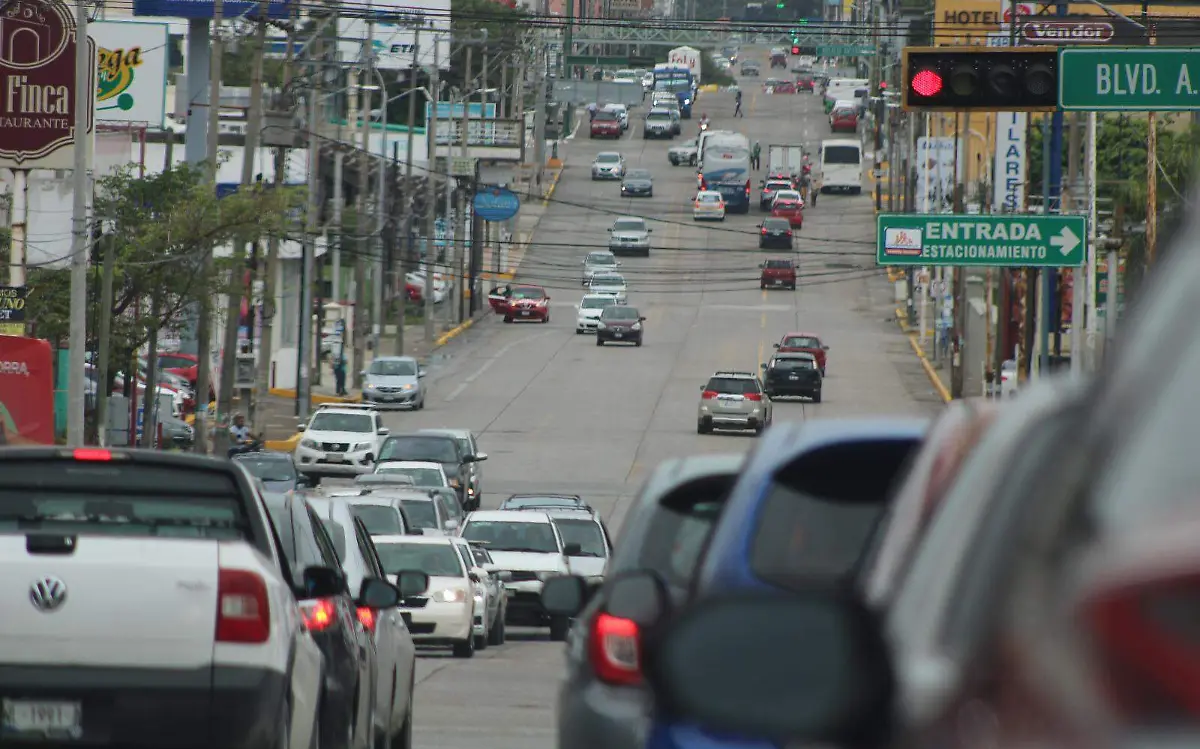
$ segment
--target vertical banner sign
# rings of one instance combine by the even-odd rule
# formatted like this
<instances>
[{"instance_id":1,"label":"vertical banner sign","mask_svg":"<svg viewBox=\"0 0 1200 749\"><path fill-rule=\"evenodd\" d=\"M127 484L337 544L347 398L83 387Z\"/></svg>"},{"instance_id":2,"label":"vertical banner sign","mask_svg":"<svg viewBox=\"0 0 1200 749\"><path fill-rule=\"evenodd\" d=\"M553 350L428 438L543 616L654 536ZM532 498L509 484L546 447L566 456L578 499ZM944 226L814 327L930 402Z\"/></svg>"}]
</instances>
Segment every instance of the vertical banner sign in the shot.
<instances>
[{"instance_id":1,"label":"vertical banner sign","mask_svg":"<svg viewBox=\"0 0 1200 749\"><path fill-rule=\"evenodd\" d=\"M0 335L0 446L54 444L53 397L53 375L49 342L37 339Z\"/></svg>"},{"instance_id":2,"label":"vertical banner sign","mask_svg":"<svg viewBox=\"0 0 1200 749\"><path fill-rule=\"evenodd\" d=\"M1017 213L1024 212L1025 203L1026 141L1027 112L1005 112L996 114L997 121L994 175L993 213Z\"/></svg>"},{"instance_id":3,"label":"vertical banner sign","mask_svg":"<svg viewBox=\"0 0 1200 749\"><path fill-rule=\"evenodd\" d=\"M953 137L919 137L917 147L918 193L918 212L923 213L938 213L952 211L954 191L957 183L955 166L957 161L960 170L966 165L961 142Z\"/></svg>"},{"instance_id":4,"label":"vertical banner sign","mask_svg":"<svg viewBox=\"0 0 1200 749\"><path fill-rule=\"evenodd\" d=\"M71 8L60 0L12 0L0 6L0 166L12 169L71 169L74 164L73 149L78 139L81 146L85 145L83 134L74 133L76 26ZM95 92L96 46L89 38L88 43L92 72L91 91ZM94 113L89 101L88 134L92 131Z\"/></svg>"}]
</instances>

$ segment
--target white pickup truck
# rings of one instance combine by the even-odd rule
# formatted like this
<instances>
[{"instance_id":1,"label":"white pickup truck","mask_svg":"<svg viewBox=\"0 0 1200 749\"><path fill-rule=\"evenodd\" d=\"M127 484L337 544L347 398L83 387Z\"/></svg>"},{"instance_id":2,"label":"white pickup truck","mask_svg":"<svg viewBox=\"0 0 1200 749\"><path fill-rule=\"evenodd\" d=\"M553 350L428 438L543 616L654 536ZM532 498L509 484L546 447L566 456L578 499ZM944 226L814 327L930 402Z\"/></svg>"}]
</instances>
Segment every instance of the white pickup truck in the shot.
<instances>
[{"instance_id":1,"label":"white pickup truck","mask_svg":"<svg viewBox=\"0 0 1200 749\"><path fill-rule=\"evenodd\" d=\"M145 451L45 447L0 451L0 646L0 744L25 740L76 743L87 746L303 749L310 747L322 687L323 657L302 622L296 595L321 596L339 575L317 574L297 585L283 560L277 537L251 476L234 462L206 457Z\"/></svg>"}]
</instances>

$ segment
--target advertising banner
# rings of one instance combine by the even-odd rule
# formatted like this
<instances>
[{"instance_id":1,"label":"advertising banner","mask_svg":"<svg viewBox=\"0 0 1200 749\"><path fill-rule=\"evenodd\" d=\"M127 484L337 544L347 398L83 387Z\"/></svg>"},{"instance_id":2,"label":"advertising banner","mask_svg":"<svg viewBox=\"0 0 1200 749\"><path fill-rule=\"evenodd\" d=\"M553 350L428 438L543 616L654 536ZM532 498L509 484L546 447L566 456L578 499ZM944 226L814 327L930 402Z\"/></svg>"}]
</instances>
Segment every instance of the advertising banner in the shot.
<instances>
[{"instance_id":1,"label":"advertising banner","mask_svg":"<svg viewBox=\"0 0 1200 749\"><path fill-rule=\"evenodd\" d=\"M54 444L53 395L53 378L50 344L44 340L0 335L0 446L39 445Z\"/></svg>"},{"instance_id":2,"label":"advertising banner","mask_svg":"<svg viewBox=\"0 0 1200 749\"><path fill-rule=\"evenodd\" d=\"M169 24L129 21L102 21L89 24L89 34L98 47L98 74L96 98L96 118L101 121L132 122L162 127L164 123L168 66Z\"/></svg>"},{"instance_id":3,"label":"advertising banner","mask_svg":"<svg viewBox=\"0 0 1200 749\"><path fill-rule=\"evenodd\" d=\"M993 213L1019 213L1025 211L1026 131L1028 114L1023 112L996 113L997 122L994 173Z\"/></svg>"},{"instance_id":4,"label":"advertising banner","mask_svg":"<svg viewBox=\"0 0 1200 749\"><path fill-rule=\"evenodd\" d=\"M919 137L917 148L917 176L918 192L917 197L918 213L936 213L952 211L955 185L960 181L956 174L956 164L960 171L965 163L961 141L952 137Z\"/></svg>"},{"instance_id":5,"label":"advertising banner","mask_svg":"<svg viewBox=\"0 0 1200 749\"><path fill-rule=\"evenodd\" d=\"M450 0L388 0L379 3L373 0L365 5L366 15L374 13L375 21L372 43L376 66L383 70L409 70L416 66L430 70L434 63L436 42L436 58L439 69L448 70L450 66ZM362 59L364 44L367 38L367 18L339 18L338 25L338 51L342 61L353 61Z\"/></svg>"}]
</instances>

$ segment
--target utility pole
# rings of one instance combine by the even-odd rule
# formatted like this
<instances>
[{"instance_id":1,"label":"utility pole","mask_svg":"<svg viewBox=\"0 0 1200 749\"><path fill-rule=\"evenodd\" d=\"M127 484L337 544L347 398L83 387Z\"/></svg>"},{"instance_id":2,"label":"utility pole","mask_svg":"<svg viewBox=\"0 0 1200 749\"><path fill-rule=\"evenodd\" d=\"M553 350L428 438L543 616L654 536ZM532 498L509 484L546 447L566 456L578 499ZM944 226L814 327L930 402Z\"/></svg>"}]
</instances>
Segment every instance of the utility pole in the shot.
<instances>
[{"instance_id":1,"label":"utility pole","mask_svg":"<svg viewBox=\"0 0 1200 749\"><path fill-rule=\"evenodd\" d=\"M341 292L341 256L345 241L344 216L345 197L344 192L344 172L345 152L340 141L334 153L332 185L331 214L327 235L332 239L329 249L333 256L332 296L334 301L340 303L342 299ZM344 321L337 353L338 356L345 356L346 339L351 330L344 325ZM350 97L353 102L353 92ZM355 108L351 105L351 112Z\"/></svg>"},{"instance_id":2,"label":"utility pole","mask_svg":"<svg viewBox=\"0 0 1200 749\"><path fill-rule=\"evenodd\" d=\"M243 279L246 268L245 246L235 240L232 250L232 263L229 277L217 413L227 416L231 413L237 363L240 352L238 336L243 295ZM255 164L262 125L263 95L263 54L265 43L268 0L260 0L258 10L259 17L255 35L249 106L244 144L241 180L241 190L247 190L254 184ZM217 455L228 449L228 430L220 430L213 441ZM251 398L251 391L240 392L238 400L243 408L248 408ZM248 330L248 337L254 333Z\"/></svg>"},{"instance_id":3,"label":"utility pole","mask_svg":"<svg viewBox=\"0 0 1200 749\"><path fill-rule=\"evenodd\" d=\"M1087 303L1086 336L1087 366L1088 372L1095 371L1097 363L1096 350L1096 340L1098 316L1095 303L1097 284L1097 257L1099 250L1097 246L1097 194L1096 190L1097 164L1097 146L1096 142L1098 118L1096 112L1088 112L1086 116L1087 123L1085 143L1086 155L1088 230L1088 248L1086 262L1086 280L1084 285Z\"/></svg>"},{"instance_id":4,"label":"utility pole","mask_svg":"<svg viewBox=\"0 0 1200 749\"><path fill-rule=\"evenodd\" d=\"M367 229L368 225L367 218L371 203L369 199L370 175L370 129L369 94L364 95L363 79L369 80L371 76L372 49L374 34L374 20L367 20L367 40L363 47L364 74L360 77L358 90L351 94L358 100L358 108L361 119L360 142L358 157L358 183L356 217L357 252L355 260L353 310L354 321L353 354L353 387L359 390L362 386L362 372L365 362L365 342L367 311L366 275L367 258L373 243L373 237Z\"/></svg>"},{"instance_id":5,"label":"utility pole","mask_svg":"<svg viewBox=\"0 0 1200 749\"><path fill-rule=\"evenodd\" d=\"M197 351L198 363L196 387L195 431L194 450L205 455L209 452L208 436L208 410L211 379L211 365L212 301L205 296L200 300L197 333ZM207 141L207 157L211 187L215 193L219 161L219 125L221 74L223 47L221 28L223 9L222 0L215 0L211 37L210 82ZM205 283L211 283L213 270L213 247L206 247L203 254L201 276Z\"/></svg>"},{"instance_id":6,"label":"utility pole","mask_svg":"<svg viewBox=\"0 0 1200 749\"><path fill-rule=\"evenodd\" d=\"M417 15L417 27L414 33L414 47L408 92L407 135L404 198L407 205L404 235L398 244L399 270L399 292L396 296L398 308L396 335L395 354L399 356L404 355L407 299L407 273L409 254L412 245L414 229L414 212L415 208L413 175L414 149L414 136L416 113L416 95L419 89L418 82L421 55L420 32L424 24L423 16ZM427 121L424 126L428 142L432 142L436 135ZM432 95L427 97L431 111L437 109ZM433 47L436 55L436 38Z\"/></svg>"},{"instance_id":7,"label":"utility pole","mask_svg":"<svg viewBox=\"0 0 1200 749\"><path fill-rule=\"evenodd\" d=\"M534 126L535 148L535 183L537 187L536 195L541 197L546 157L545 150L547 101L545 80L546 66L546 38L544 29L537 32L536 63L537 67L535 77L537 87L535 99L536 103ZM544 18L549 15L548 0L541 0L541 12Z\"/></svg>"},{"instance_id":8,"label":"utility pole","mask_svg":"<svg viewBox=\"0 0 1200 749\"><path fill-rule=\"evenodd\" d=\"M376 73L380 80L380 114L381 138L378 167L375 232L372 243L375 251L372 261L372 350L375 356L381 356L380 340L386 321L383 303L385 280L385 246L384 235L385 229L391 230L391 222L386 209L387 203L387 186L389 171L389 164L387 152L389 125L387 113L388 101L388 93L382 77L376 68Z\"/></svg>"},{"instance_id":9,"label":"utility pole","mask_svg":"<svg viewBox=\"0 0 1200 749\"><path fill-rule=\"evenodd\" d=\"M1147 152L1147 193L1144 266L1148 269L1153 266L1157 247L1157 113L1152 111L1148 113ZM1157 46L1157 40L1154 28L1148 24L1146 2L1143 2L1143 24L1147 27L1150 46ZM1110 294L1116 294L1110 290Z\"/></svg>"},{"instance_id":10,"label":"utility pole","mask_svg":"<svg viewBox=\"0 0 1200 749\"><path fill-rule=\"evenodd\" d=\"M71 445L85 445L86 378L86 339L88 242L90 230L87 212L87 201L90 185L87 126L94 96L92 78L92 64L88 34L88 9L84 0L76 0L74 9L76 29L74 113L73 194L69 322L69 352L67 441ZM97 397L105 395L98 387Z\"/></svg>"},{"instance_id":11,"label":"utility pole","mask_svg":"<svg viewBox=\"0 0 1200 749\"><path fill-rule=\"evenodd\" d=\"M1086 297L1087 284L1083 282L1086 265L1071 269L1072 285L1071 353L1070 370L1076 375L1083 371L1084 349L1084 313L1085 303L1089 305L1093 303L1094 297ZM1082 193L1079 183L1079 165L1081 153L1080 113L1072 113L1069 130L1068 151L1068 173L1066 199L1062 211L1074 213L1076 204Z\"/></svg>"},{"instance_id":12,"label":"utility pole","mask_svg":"<svg viewBox=\"0 0 1200 749\"><path fill-rule=\"evenodd\" d=\"M433 99L430 109L431 123L427 123L428 162L426 172L425 254L424 261L425 279L424 333L427 342L433 342L432 297L433 290L432 279L437 249L434 244L437 194L437 127L440 96L438 91L440 74L438 67L437 42L435 37L434 46L434 60L431 91ZM447 133L452 135L452 109L449 113ZM452 138L447 138L447 157L446 162L448 166Z\"/></svg>"},{"instance_id":13,"label":"utility pole","mask_svg":"<svg viewBox=\"0 0 1200 749\"><path fill-rule=\"evenodd\" d=\"M322 41L319 36L312 41L311 88L309 92L307 125L308 133L307 197L306 230L303 248L300 300L300 320L297 350L297 390L296 415L299 420L307 420L311 406L311 384L310 375L314 337L312 329L312 318L315 248L320 207L319 156L320 142L318 134L319 102L324 71Z\"/></svg>"},{"instance_id":14,"label":"utility pole","mask_svg":"<svg viewBox=\"0 0 1200 749\"><path fill-rule=\"evenodd\" d=\"M950 389L952 398L958 399L964 397L964 364L963 360L967 323L966 266L953 267L953 330L951 342L951 378ZM958 157L960 133L970 133L971 121L971 114L969 110L963 114L963 125L961 130L958 126L959 114L955 114L955 167L954 213L960 214L964 213L965 181L960 181Z\"/></svg>"},{"instance_id":15,"label":"utility pole","mask_svg":"<svg viewBox=\"0 0 1200 749\"><path fill-rule=\"evenodd\" d=\"M261 334L256 365L256 395L252 415L253 429L260 434L265 428L265 410L259 407L268 393L270 385L271 357L273 342L273 323L277 310L275 302L275 281L277 270L279 240L277 232L273 232L267 242L267 252L262 272L264 311L261 322ZM283 76L283 92L289 91L292 81L292 69L294 62L295 26L293 17L293 24L288 32L286 40L287 45ZM287 149L278 146L274 151L274 189L279 190L283 185L287 162Z\"/></svg>"}]
</instances>

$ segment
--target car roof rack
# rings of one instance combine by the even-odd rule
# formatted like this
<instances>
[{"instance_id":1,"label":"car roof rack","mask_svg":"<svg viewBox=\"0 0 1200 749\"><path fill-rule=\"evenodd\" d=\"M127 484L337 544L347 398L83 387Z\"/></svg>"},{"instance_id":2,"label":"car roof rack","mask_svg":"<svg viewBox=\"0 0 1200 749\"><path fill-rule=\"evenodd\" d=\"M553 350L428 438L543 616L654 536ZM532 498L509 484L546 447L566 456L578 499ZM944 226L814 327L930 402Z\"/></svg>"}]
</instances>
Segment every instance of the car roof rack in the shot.
<instances>
[{"instance_id":1,"label":"car roof rack","mask_svg":"<svg viewBox=\"0 0 1200 749\"><path fill-rule=\"evenodd\" d=\"M334 403L326 403L318 404L316 410L339 409L361 410L374 411L379 410L378 404L368 403L332 402Z\"/></svg>"}]
</instances>

